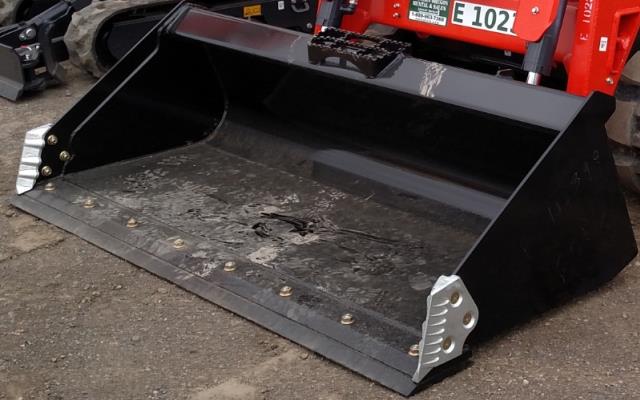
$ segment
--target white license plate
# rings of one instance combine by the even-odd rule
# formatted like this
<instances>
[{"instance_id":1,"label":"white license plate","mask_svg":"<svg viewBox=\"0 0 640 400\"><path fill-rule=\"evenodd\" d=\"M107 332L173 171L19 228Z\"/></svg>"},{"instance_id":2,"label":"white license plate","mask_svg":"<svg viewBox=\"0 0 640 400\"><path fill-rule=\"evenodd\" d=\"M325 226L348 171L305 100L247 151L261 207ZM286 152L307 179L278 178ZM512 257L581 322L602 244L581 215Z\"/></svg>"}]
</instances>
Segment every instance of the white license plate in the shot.
<instances>
[{"instance_id":1,"label":"white license plate","mask_svg":"<svg viewBox=\"0 0 640 400\"><path fill-rule=\"evenodd\" d=\"M516 11L508 9L486 6L467 2L455 1L451 17L452 24L460 25L472 28L494 32L514 36L513 28L516 16Z\"/></svg>"}]
</instances>

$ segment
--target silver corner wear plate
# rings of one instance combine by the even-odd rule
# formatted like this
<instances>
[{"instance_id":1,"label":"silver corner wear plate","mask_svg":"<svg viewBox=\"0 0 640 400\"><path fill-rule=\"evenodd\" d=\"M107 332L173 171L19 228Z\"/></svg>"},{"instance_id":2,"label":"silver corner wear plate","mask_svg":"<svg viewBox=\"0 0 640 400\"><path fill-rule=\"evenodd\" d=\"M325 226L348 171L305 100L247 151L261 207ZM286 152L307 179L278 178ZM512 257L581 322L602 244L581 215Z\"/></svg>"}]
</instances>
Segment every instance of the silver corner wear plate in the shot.
<instances>
[{"instance_id":1,"label":"silver corner wear plate","mask_svg":"<svg viewBox=\"0 0 640 400\"><path fill-rule=\"evenodd\" d=\"M427 298L427 315L422 327L422 339L419 344L419 361L417 369L412 380L417 383L423 380L432 369L458 357L462 354L464 344L468 336L478 323L478 308L460 277L453 275L439 277Z\"/></svg>"},{"instance_id":2,"label":"silver corner wear plate","mask_svg":"<svg viewBox=\"0 0 640 400\"><path fill-rule=\"evenodd\" d=\"M36 181L39 176L39 170L41 162L41 154L45 144L45 137L52 125L47 124L30 130L26 132L16 183L16 190L19 195L30 190L34 187Z\"/></svg>"}]
</instances>

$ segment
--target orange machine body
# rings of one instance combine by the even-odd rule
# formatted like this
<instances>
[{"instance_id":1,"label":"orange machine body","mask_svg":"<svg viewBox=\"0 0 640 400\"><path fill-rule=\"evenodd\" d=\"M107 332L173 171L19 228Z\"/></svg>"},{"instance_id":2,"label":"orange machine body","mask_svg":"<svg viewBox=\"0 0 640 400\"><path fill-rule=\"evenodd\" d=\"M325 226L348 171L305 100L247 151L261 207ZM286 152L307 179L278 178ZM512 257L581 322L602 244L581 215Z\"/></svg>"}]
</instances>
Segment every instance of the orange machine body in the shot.
<instances>
[{"instance_id":1,"label":"orange machine body","mask_svg":"<svg viewBox=\"0 0 640 400\"><path fill-rule=\"evenodd\" d=\"M370 24L381 24L415 32L421 36L436 36L522 54L526 53L527 43L537 41L552 24L558 12L559 0L398 0L391 1L370 0L359 0L353 13L344 16L341 28L363 33ZM554 60L564 66L568 74L567 91L573 94L585 96L595 90L613 95L640 26L640 0L569 0Z\"/></svg>"}]
</instances>

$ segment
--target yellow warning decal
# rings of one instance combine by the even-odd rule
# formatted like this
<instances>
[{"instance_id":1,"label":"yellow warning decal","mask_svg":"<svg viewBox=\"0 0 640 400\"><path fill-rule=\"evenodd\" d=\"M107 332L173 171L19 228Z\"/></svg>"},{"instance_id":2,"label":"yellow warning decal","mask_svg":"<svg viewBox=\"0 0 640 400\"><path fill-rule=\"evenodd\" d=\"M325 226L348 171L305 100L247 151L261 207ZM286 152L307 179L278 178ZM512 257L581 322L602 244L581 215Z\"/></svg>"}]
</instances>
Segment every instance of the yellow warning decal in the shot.
<instances>
[{"instance_id":1,"label":"yellow warning decal","mask_svg":"<svg viewBox=\"0 0 640 400\"><path fill-rule=\"evenodd\" d=\"M261 4L257 4L259 5L245 6L243 9L243 14L245 18L257 16L261 16L262 14L262 8Z\"/></svg>"}]
</instances>

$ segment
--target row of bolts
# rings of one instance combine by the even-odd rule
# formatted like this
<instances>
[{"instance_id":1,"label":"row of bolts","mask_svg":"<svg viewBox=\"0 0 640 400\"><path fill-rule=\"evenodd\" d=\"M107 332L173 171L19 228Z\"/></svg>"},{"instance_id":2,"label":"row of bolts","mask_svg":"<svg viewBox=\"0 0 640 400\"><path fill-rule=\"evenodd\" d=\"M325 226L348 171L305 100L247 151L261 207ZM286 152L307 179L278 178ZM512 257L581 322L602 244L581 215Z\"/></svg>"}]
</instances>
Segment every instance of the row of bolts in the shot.
<instances>
[{"instance_id":1,"label":"row of bolts","mask_svg":"<svg viewBox=\"0 0 640 400\"><path fill-rule=\"evenodd\" d=\"M356 321L352 313L346 313L341 316L340 321L341 325L351 325ZM290 297L293 293L293 287L286 285L280 288L279 296L284 297ZM232 261L227 261L222 268L226 272L232 272L236 270L236 262ZM415 357L419 356L420 348L419 344L414 344L409 349L408 354ZM178 238L173 241L173 247L177 249L182 249L186 245L183 239ZM95 207L96 203L92 198L87 198L83 203L83 207L89 209ZM134 218L132 217L127 220L126 226L129 228L136 228L140 223ZM452 343L452 339L448 337L443 340L442 347L445 351L451 347ZM457 304L460 298L459 292L454 292L449 299L452 304ZM463 318L463 322L466 326L471 322L473 317L471 313L466 313ZM51 191L55 190L55 185L50 182L45 185L45 191Z\"/></svg>"},{"instance_id":2,"label":"row of bolts","mask_svg":"<svg viewBox=\"0 0 640 400\"><path fill-rule=\"evenodd\" d=\"M59 153L59 159L64 162L71 160L71 155L68 151L64 150ZM45 165L40 169L41 174L46 177L52 175L53 171L50 166ZM52 146L57 144L58 140L57 136L53 135L49 135L46 140L47 144Z\"/></svg>"}]
</instances>

